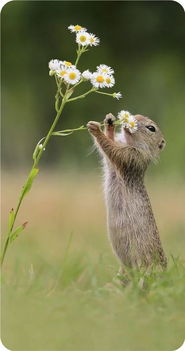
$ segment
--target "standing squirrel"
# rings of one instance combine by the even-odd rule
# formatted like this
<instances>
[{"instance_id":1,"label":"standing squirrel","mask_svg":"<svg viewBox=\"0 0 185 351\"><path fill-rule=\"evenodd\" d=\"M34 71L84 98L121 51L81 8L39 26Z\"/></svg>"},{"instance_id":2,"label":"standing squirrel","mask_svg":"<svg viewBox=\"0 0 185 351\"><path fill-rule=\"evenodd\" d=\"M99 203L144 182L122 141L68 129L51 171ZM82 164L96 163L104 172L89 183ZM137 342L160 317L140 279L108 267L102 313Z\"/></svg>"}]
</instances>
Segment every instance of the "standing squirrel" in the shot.
<instances>
[{"instance_id":1,"label":"standing squirrel","mask_svg":"<svg viewBox=\"0 0 185 351\"><path fill-rule=\"evenodd\" d=\"M114 252L121 263L121 272L124 273L124 267L148 267L155 263L165 268L167 264L167 260L162 247L158 231L148 195L144 183L144 177L147 167L151 161L155 161L159 154L165 145L165 141L161 132L157 124L148 118L141 115L134 116L137 121L138 129L134 134L131 134L128 129L122 128L121 132L115 136L115 129L114 122L116 119L112 114L108 114L104 120L105 128L104 133L100 127L100 123L92 121L88 122L87 126L90 133L95 138L95 143L100 153L103 157L104 171L104 187L107 211L108 231L110 241Z\"/></svg>"}]
</instances>

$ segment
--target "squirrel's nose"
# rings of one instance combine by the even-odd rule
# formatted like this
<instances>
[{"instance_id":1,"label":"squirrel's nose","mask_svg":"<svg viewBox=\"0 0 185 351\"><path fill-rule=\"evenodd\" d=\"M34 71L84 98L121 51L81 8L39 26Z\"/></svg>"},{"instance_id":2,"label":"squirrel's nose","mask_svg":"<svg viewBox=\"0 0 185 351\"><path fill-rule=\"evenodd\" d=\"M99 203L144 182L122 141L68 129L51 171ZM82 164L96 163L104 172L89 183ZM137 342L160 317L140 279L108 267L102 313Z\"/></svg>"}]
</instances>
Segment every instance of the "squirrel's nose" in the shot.
<instances>
[{"instance_id":1,"label":"squirrel's nose","mask_svg":"<svg viewBox=\"0 0 185 351\"><path fill-rule=\"evenodd\" d=\"M160 142L159 147L161 150L165 147L166 143L164 139Z\"/></svg>"}]
</instances>

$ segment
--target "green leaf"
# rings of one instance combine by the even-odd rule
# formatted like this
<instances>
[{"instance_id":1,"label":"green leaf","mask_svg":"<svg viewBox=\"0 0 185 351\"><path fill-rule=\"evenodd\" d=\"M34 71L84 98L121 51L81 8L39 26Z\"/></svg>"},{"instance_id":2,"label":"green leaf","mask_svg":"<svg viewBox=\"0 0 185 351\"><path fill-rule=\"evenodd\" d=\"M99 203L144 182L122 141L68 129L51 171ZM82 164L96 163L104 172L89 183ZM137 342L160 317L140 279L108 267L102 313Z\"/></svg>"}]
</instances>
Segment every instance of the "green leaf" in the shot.
<instances>
[{"instance_id":1,"label":"green leaf","mask_svg":"<svg viewBox=\"0 0 185 351\"><path fill-rule=\"evenodd\" d=\"M75 90L71 88L66 94L67 95L65 95L67 99L70 98L71 94L72 95L74 91Z\"/></svg>"},{"instance_id":2,"label":"green leaf","mask_svg":"<svg viewBox=\"0 0 185 351\"><path fill-rule=\"evenodd\" d=\"M33 168L32 171L31 171L29 176L27 182L23 188L23 197L29 192L32 186L33 181L34 179L37 175L39 171L39 169L37 168Z\"/></svg>"},{"instance_id":3,"label":"green leaf","mask_svg":"<svg viewBox=\"0 0 185 351\"><path fill-rule=\"evenodd\" d=\"M12 241L14 241L25 228L27 224L27 222L25 222L25 223L17 227L14 232L12 232L9 238L9 242L12 243Z\"/></svg>"},{"instance_id":4,"label":"green leaf","mask_svg":"<svg viewBox=\"0 0 185 351\"><path fill-rule=\"evenodd\" d=\"M69 132L65 133L67 132L63 133L65 132L53 132L52 135L57 136L67 136L73 133L73 131Z\"/></svg>"},{"instance_id":5,"label":"green leaf","mask_svg":"<svg viewBox=\"0 0 185 351\"><path fill-rule=\"evenodd\" d=\"M39 151L39 146L41 143L45 138L44 136L41 140L40 139L35 148L32 156L34 161L35 161Z\"/></svg>"},{"instance_id":6,"label":"green leaf","mask_svg":"<svg viewBox=\"0 0 185 351\"><path fill-rule=\"evenodd\" d=\"M12 208L9 214L8 221L8 231L10 231L13 224L15 215L14 210L13 208Z\"/></svg>"}]
</instances>

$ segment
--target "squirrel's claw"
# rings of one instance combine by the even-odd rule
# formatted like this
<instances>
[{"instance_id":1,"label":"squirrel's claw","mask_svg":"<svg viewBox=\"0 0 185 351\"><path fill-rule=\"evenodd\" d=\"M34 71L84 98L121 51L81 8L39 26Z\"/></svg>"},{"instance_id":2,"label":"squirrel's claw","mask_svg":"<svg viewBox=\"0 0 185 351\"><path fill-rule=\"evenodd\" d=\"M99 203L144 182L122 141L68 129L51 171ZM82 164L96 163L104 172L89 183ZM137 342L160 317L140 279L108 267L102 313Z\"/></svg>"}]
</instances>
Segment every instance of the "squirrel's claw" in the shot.
<instances>
[{"instance_id":1,"label":"squirrel's claw","mask_svg":"<svg viewBox=\"0 0 185 351\"><path fill-rule=\"evenodd\" d=\"M101 131L100 127L100 123L95 121L89 121L87 124L87 126L88 130L91 134L96 135Z\"/></svg>"},{"instance_id":2,"label":"squirrel's claw","mask_svg":"<svg viewBox=\"0 0 185 351\"><path fill-rule=\"evenodd\" d=\"M112 113L108 113L110 114L107 114L104 120L104 122L107 126L108 125L112 126L114 123L116 119L116 118Z\"/></svg>"}]
</instances>

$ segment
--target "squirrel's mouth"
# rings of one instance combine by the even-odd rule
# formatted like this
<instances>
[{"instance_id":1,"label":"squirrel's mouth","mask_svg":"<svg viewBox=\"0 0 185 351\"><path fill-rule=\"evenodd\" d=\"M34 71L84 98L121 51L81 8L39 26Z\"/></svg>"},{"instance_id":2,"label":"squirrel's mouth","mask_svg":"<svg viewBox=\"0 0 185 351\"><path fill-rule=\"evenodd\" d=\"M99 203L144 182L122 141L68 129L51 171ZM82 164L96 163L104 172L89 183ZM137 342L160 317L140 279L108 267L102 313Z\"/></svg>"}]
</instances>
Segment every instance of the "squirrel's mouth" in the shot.
<instances>
[{"instance_id":1,"label":"squirrel's mouth","mask_svg":"<svg viewBox=\"0 0 185 351\"><path fill-rule=\"evenodd\" d=\"M130 131L126 128L122 128L122 142L127 145L131 145L133 144L133 140L132 133L130 133Z\"/></svg>"}]
</instances>

